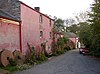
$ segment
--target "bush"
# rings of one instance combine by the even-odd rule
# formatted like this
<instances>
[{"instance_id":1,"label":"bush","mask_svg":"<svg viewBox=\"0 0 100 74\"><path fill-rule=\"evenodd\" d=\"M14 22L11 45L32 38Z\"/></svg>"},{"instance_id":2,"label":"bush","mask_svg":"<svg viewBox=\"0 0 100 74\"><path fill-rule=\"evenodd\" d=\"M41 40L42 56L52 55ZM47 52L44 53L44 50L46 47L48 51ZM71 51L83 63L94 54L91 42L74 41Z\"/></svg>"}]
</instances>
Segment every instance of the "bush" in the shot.
<instances>
[{"instance_id":1,"label":"bush","mask_svg":"<svg viewBox=\"0 0 100 74\"><path fill-rule=\"evenodd\" d=\"M57 43L53 42L52 45L53 56L56 56L62 54L67 51L66 47L67 49L68 38L64 37L62 38L61 36L57 41Z\"/></svg>"},{"instance_id":2,"label":"bush","mask_svg":"<svg viewBox=\"0 0 100 74\"><path fill-rule=\"evenodd\" d=\"M17 64L17 62L13 59L8 59L11 66L16 66Z\"/></svg>"},{"instance_id":3,"label":"bush","mask_svg":"<svg viewBox=\"0 0 100 74\"><path fill-rule=\"evenodd\" d=\"M63 37L63 40L66 45L68 41L68 38L67 37Z\"/></svg>"},{"instance_id":4,"label":"bush","mask_svg":"<svg viewBox=\"0 0 100 74\"><path fill-rule=\"evenodd\" d=\"M43 62L47 60L48 59L43 52L37 54L39 55L37 56L35 61L37 62L38 61L42 61L40 62L44 61Z\"/></svg>"},{"instance_id":5,"label":"bush","mask_svg":"<svg viewBox=\"0 0 100 74\"><path fill-rule=\"evenodd\" d=\"M30 63L31 65L34 64L35 60L35 53L34 46L32 47L30 47L29 43L28 45L30 52L29 56L26 58L25 63Z\"/></svg>"},{"instance_id":6,"label":"bush","mask_svg":"<svg viewBox=\"0 0 100 74\"><path fill-rule=\"evenodd\" d=\"M22 70L20 71L28 69L32 67L30 64L21 64L23 65L18 65L16 66L17 70Z\"/></svg>"},{"instance_id":7,"label":"bush","mask_svg":"<svg viewBox=\"0 0 100 74\"><path fill-rule=\"evenodd\" d=\"M59 55L63 54L64 52L64 50L58 50L56 53Z\"/></svg>"}]
</instances>

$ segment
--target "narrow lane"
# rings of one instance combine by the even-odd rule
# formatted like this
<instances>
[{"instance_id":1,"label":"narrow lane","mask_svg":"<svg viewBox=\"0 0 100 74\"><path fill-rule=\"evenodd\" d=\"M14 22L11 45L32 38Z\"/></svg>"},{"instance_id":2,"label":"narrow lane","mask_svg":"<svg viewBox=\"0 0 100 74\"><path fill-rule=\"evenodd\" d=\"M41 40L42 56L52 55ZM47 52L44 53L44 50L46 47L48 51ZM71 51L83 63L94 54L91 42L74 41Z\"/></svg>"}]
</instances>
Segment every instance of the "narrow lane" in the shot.
<instances>
[{"instance_id":1,"label":"narrow lane","mask_svg":"<svg viewBox=\"0 0 100 74\"><path fill-rule=\"evenodd\" d=\"M100 74L100 60L98 59L87 56L82 55L78 53L78 50L71 50L73 51L69 51L66 53L51 60L46 62L47 63L44 63L40 65L35 66L32 68L28 70L17 72L14 74Z\"/></svg>"}]
</instances>

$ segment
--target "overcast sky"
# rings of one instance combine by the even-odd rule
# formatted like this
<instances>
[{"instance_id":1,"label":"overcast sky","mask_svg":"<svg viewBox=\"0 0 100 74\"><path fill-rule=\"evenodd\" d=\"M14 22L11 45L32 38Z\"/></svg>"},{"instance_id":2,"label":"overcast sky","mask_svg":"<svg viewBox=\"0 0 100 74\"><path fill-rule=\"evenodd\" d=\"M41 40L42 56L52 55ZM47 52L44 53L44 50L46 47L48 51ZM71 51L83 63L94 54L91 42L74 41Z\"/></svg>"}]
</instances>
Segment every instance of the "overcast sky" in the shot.
<instances>
[{"instance_id":1,"label":"overcast sky","mask_svg":"<svg viewBox=\"0 0 100 74\"><path fill-rule=\"evenodd\" d=\"M90 6L91 3L92 5L93 1L94 0L19 0L30 6L34 8L35 7L40 7L40 10L42 13L54 16L58 16L56 17L64 19L71 17L74 17L72 16L76 15L76 13L82 12L88 10L89 10Z\"/></svg>"}]
</instances>

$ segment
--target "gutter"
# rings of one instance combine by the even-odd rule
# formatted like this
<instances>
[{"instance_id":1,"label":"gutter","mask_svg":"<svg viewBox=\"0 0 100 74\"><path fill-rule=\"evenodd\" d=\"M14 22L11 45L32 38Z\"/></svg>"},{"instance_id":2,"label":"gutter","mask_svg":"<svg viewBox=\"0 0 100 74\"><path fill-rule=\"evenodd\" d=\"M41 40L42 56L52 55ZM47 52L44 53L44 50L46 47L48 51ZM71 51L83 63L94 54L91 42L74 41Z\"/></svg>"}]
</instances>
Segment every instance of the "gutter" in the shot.
<instances>
[{"instance_id":1,"label":"gutter","mask_svg":"<svg viewBox=\"0 0 100 74\"><path fill-rule=\"evenodd\" d=\"M22 25L21 27L22 22L20 22L19 27L19 34L20 46L20 51L22 54L22 28L21 30Z\"/></svg>"}]
</instances>

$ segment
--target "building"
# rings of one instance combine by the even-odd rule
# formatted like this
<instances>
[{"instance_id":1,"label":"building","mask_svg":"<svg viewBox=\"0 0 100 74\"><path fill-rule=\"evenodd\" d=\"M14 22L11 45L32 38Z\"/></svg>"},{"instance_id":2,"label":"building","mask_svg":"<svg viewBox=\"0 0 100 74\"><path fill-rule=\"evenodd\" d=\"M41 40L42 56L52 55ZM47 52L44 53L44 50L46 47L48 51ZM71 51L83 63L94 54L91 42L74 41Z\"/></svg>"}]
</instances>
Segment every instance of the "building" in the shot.
<instances>
[{"instance_id":1,"label":"building","mask_svg":"<svg viewBox=\"0 0 100 74\"><path fill-rule=\"evenodd\" d=\"M39 7L37 11L37 8L34 9L25 4L21 2L21 13L22 27L22 44L23 44L22 48L24 49L23 52L25 52L25 50L28 50L27 45L28 42L31 46L33 46L38 49L42 48L41 47L41 43L47 42L46 43L46 49L49 53L50 51L48 50L51 50L52 36L51 38L52 34L52 30L54 21L47 16L41 13L40 14Z\"/></svg>"},{"instance_id":2,"label":"building","mask_svg":"<svg viewBox=\"0 0 100 74\"><path fill-rule=\"evenodd\" d=\"M66 37L75 44L75 48L78 48L78 44L79 40L78 36L74 33L70 32L65 32L67 33L64 33L65 38Z\"/></svg>"},{"instance_id":3,"label":"building","mask_svg":"<svg viewBox=\"0 0 100 74\"><path fill-rule=\"evenodd\" d=\"M56 44L58 42L56 41L60 38L63 38L64 36L64 34L60 32L53 32L54 36L54 40Z\"/></svg>"},{"instance_id":4,"label":"building","mask_svg":"<svg viewBox=\"0 0 100 74\"><path fill-rule=\"evenodd\" d=\"M4 11L9 13L16 17L17 19L21 20L20 31L20 39L21 37L20 42L21 40L20 45L20 50L24 53L22 54L26 54L26 52L27 52L29 48L28 49L28 44L32 47L34 46L36 50L41 49L42 49L41 46L41 44L45 42L46 44L46 50L48 53L51 52L52 35L52 30L54 22L55 21L51 19L51 18L44 14L39 11L40 10L39 7L35 7L35 9L34 9L31 7L22 2L21 2L18 0L0 0L0 9L3 9Z\"/></svg>"},{"instance_id":5,"label":"building","mask_svg":"<svg viewBox=\"0 0 100 74\"><path fill-rule=\"evenodd\" d=\"M10 51L19 50L20 52L20 20L19 20L13 16L8 13L7 13L2 10L0 10L0 51L4 50L2 49L12 50Z\"/></svg>"}]
</instances>

